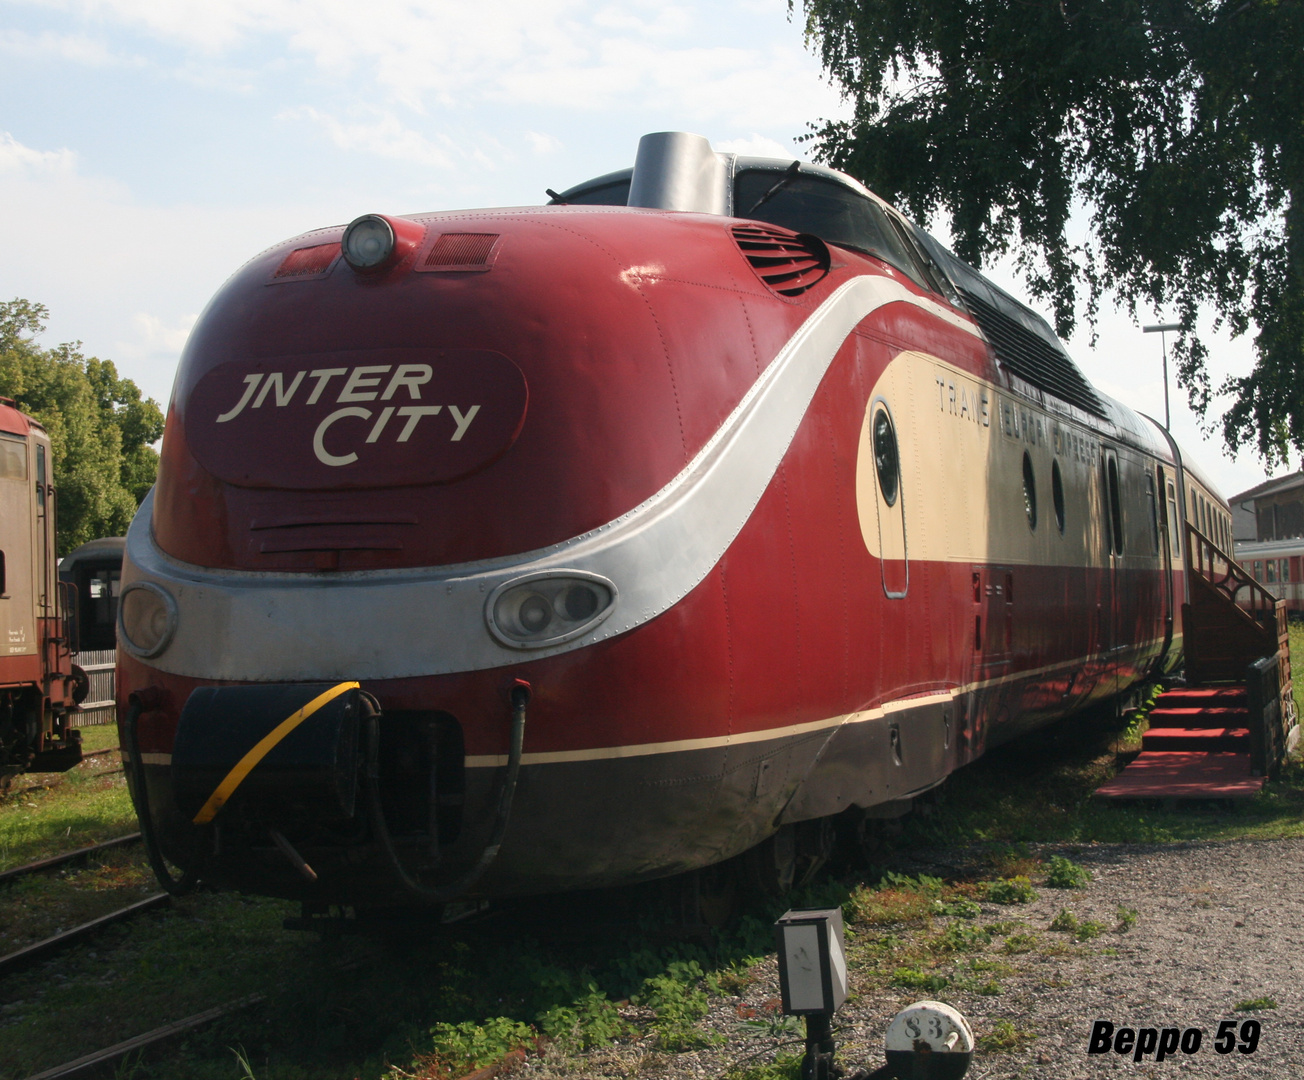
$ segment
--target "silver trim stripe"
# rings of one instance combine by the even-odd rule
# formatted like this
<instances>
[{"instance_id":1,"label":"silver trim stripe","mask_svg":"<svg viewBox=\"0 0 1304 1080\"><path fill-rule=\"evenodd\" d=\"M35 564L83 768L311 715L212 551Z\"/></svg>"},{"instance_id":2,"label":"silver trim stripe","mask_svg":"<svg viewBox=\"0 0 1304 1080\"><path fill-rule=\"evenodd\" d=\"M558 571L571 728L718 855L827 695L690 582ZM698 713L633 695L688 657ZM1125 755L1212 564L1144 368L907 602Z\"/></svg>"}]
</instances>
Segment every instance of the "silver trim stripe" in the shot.
<instances>
[{"instance_id":1,"label":"silver trim stripe","mask_svg":"<svg viewBox=\"0 0 1304 1080\"><path fill-rule=\"evenodd\" d=\"M417 570L287 574L206 570L169 558L151 536L153 493L142 504L128 535L122 585L148 580L172 592L181 614L172 644L149 663L161 671L192 677L241 681L403 678L493 668L572 651L635 628L669 609L705 578L745 524L782 461L829 366L851 331L872 312L894 302L907 302L979 337L976 328L948 307L919 296L888 276L859 276L844 283L803 323L705 446L673 480L638 507L591 532L547 548L497 560ZM591 633L553 647L523 651L502 646L488 631L483 610L493 589L523 574L570 570L600 574L616 583L620 594L613 614Z\"/></svg>"}]
</instances>

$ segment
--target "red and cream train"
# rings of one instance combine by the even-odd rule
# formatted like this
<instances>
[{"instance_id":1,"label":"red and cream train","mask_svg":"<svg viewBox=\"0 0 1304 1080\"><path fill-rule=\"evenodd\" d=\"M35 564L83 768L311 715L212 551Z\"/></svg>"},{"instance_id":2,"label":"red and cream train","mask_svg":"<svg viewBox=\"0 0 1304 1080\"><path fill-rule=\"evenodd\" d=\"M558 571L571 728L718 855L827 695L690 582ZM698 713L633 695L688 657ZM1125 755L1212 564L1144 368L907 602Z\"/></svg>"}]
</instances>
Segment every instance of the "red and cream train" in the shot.
<instances>
[{"instance_id":1,"label":"red and cream train","mask_svg":"<svg viewBox=\"0 0 1304 1080\"><path fill-rule=\"evenodd\" d=\"M1184 580L1180 520L1194 490L1224 517L1226 505L1159 426L1091 389L1047 325L847 176L818 166L717 154L698 136L667 132L643 138L634 167L572 188L545 206L364 218L288 240L250 261L215 296L189 337L170 404L158 483L129 530L120 603L118 696L133 791L157 847L174 864L213 883L318 903L384 904L608 886L723 862L807 821L906 801L1013 734L1114 696L1181 663Z\"/></svg>"}]
</instances>

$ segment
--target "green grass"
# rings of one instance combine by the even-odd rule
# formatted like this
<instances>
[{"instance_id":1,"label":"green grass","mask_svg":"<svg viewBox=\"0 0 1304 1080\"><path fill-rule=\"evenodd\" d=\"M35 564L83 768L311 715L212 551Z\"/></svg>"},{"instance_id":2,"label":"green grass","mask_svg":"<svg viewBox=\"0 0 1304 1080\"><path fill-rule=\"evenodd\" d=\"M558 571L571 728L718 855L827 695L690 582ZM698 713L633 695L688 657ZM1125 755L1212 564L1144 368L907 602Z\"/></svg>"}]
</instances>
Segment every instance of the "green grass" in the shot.
<instances>
[{"instance_id":1,"label":"green grass","mask_svg":"<svg viewBox=\"0 0 1304 1080\"><path fill-rule=\"evenodd\" d=\"M0 871L136 831L137 825L122 772L119 753L96 756L63 774L21 774L13 778L8 793L0 797ZM94 748L116 747L116 728L90 729L97 737L83 740ZM48 783L53 785L47 789L36 786Z\"/></svg>"},{"instance_id":2,"label":"green grass","mask_svg":"<svg viewBox=\"0 0 1304 1080\"><path fill-rule=\"evenodd\" d=\"M1018 1051L1035 1038L1035 1033L1024 1029L1017 1028L1013 1022L1007 1019L1000 1019L995 1022L991 1031L980 1036L978 1040L978 1048L983 1051L1005 1053Z\"/></svg>"}]
</instances>

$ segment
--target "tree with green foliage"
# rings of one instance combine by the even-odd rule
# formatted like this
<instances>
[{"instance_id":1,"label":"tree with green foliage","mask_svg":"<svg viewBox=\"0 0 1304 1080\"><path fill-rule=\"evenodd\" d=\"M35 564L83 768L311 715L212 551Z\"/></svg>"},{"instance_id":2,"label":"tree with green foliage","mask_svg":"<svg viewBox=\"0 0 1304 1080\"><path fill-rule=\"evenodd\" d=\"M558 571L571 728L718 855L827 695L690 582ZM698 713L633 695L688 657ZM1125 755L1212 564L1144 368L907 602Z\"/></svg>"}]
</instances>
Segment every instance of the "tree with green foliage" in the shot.
<instances>
[{"instance_id":1,"label":"tree with green foliage","mask_svg":"<svg viewBox=\"0 0 1304 1080\"><path fill-rule=\"evenodd\" d=\"M1255 326L1255 369L1218 387L1235 399L1220 425L1230 450L1253 444L1269 465L1285 461L1288 448L1304 449L1304 0L804 0L807 32L828 72L854 108L852 119L811 125L817 158L848 172L922 221L948 213L956 252L977 265L1013 250L1033 296L1051 305L1059 333L1071 333L1080 307L1093 322L1102 296L1112 292L1135 319L1139 306L1172 312L1189 329L1203 306L1238 335ZM1177 344L1178 376L1199 416L1206 417L1211 392L1206 349L1188 329ZM1070 218L1085 207L1085 237L1073 239Z\"/></svg>"},{"instance_id":2,"label":"tree with green foliage","mask_svg":"<svg viewBox=\"0 0 1304 1080\"><path fill-rule=\"evenodd\" d=\"M0 395L14 399L18 408L43 424L49 433L53 460L53 481L58 494L58 551L61 556L92 538L123 534L156 477L159 456L151 446L163 433L163 416L157 402L143 397L132 380L119 377L113 362L84 356L79 342L42 349L33 339L44 330L48 313L45 306L18 299L0 303Z\"/></svg>"}]
</instances>

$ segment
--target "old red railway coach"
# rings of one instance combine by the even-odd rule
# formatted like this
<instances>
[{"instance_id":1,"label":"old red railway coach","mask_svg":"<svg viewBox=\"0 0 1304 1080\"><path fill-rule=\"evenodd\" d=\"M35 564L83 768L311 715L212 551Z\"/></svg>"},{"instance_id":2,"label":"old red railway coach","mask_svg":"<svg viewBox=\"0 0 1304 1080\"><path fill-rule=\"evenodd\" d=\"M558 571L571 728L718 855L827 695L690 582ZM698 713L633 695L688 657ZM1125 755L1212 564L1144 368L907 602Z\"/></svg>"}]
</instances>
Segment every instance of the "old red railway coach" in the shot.
<instances>
[{"instance_id":1,"label":"old red railway coach","mask_svg":"<svg viewBox=\"0 0 1304 1080\"><path fill-rule=\"evenodd\" d=\"M50 440L42 424L18 410L12 400L0 397L0 636L0 781L24 771L64 771L81 761L80 740L70 721L90 685L85 674L72 663L67 616L74 602L56 575L55 499Z\"/></svg>"},{"instance_id":2,"label":"old red railway coach","mask_svg":"<svg viewBox=\"0 0 1304 1080\"><path fill-rule=\"evenodd\" d=\"M128 535L120 612L119 708L134 795L159 851L193 878L316 903L429 902L627 883L714 864L791 832L794 825L911 799L1001 739L1117 694L1179 663L1184 575L1176 538L1189 484L1213 495L1160 427L1092 390L1046 324L849 178L818 166L717 154L696 135L645 136L634 167L575 187L544 207L365 217L285 242L247 263L210 303L187 343L169 410L159 480Z\"/></svg>"}]
</instances>

